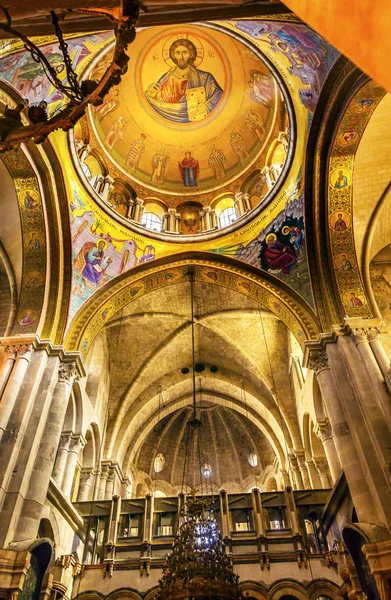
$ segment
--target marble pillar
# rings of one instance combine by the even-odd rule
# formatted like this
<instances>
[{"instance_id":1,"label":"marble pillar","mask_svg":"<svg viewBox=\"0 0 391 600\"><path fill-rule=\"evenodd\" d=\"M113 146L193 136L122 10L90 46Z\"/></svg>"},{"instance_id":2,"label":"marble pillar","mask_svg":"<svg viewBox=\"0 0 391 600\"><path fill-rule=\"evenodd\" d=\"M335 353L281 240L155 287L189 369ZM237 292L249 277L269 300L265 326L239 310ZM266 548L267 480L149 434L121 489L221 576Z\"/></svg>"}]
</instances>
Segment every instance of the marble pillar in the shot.
<instances>
[{"instance_id":1,"label":"marble pillar","mask_svg":"<svg viewBox=\"0 0 391 600\"><path fill-rule=\"evenodd\" d=\"M311 489L311 483L308 470L307 467L307 463L306 463L304 451L301 452L297 451L296 452L297 461L301 476L303 484L304 489Z\"/></svg>"},{"instance_id":2,"label":"marble pillar","mask_svg":"<svg viewBox=\"0 0 391 600\"><path fill-rule=\"evenodd\" d=\"M108 475L106 484L105 493L105 499L107 500L111 500L114 494L115 478L116 473L114 467L110 467L108 471Z\"/></svg>"},{"instance_id":3,"label":"marble pillar","mask_svg":"<svg viewBox=\"0 0 391 600\"><path fill-rule=\"evenodd\" d=\"M289 459L291 470L293 474L294 484L295 489L299 490L303 490L304 486L301 472L299 467L297 458L294 454L290 454Z\"/></svg>"},{"instance_id":4,"label":"marble pillar","mask_svg":"<svg viewBox=\"0 0 391 600\"><path fill-rule=\"evenodd\" d=\"M73 383L78 373L74 362L64 363L59 364L57 384L54 389L42 437L38 449L28 487L16 528L14 540L18 541L28 539L35 539L42 510L45 503L47 492L64 421Z\"/></svg>"},{"instance_id":5,"label":"marble pillar","mask_svg":"<svg viewBox=\"0 0 391 600\"><path fill-rule=\"evenodd\" d=\"M329 468L327 458L316 458L314 462L319 475L320 484L322 489L327 489L332 487L329 475Z\"/></svg>"},{"instance_id":6,"label":"marble pillar","mask_svg":"<svg viewBox=\"0 0 391 600\"><path fill-rule=\"evenodd\" d=\"M107 200L112 189L113 189L114 179L108 175L107 174L104 178L101 189L101 196L106 200Z\"/></svg>"},{"instance_id":7,"label":"marble pillar","mask_svg":"<svg viewBox=\"0 0 391 600\"><path fill-rule=\"evenodd\" d=\"M135 201L134 205L133 220L137 222L141 223L143 214L143 204L144 206L143 200L139 199L138 197Z\"/></svg>"}]
</instances>

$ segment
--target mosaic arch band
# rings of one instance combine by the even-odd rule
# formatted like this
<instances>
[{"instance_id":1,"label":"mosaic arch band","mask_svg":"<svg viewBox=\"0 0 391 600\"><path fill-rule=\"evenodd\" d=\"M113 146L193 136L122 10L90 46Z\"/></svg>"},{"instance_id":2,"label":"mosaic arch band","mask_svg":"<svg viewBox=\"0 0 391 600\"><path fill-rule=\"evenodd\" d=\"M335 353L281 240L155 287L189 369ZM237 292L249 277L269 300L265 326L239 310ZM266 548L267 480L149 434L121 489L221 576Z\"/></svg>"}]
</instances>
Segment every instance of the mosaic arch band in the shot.
<instances>
[{"instance_id":1,"label":"mosaic arch band","mask_svg":"<svg viewBox=\"0 0 391 600\"><path fill-rule=\"evenodd\" d=\"M192 40L181 38L172 43L169 50L169 55L175 66L161 76L157 82L150 85L145 93L147 99L152 108L161 116L171 121L179 123L186 123L203 120L216 108L223 94L223 90L211 73L198 69L194 64L197 57L197 50Z\"/></svg>"}]
</instances>

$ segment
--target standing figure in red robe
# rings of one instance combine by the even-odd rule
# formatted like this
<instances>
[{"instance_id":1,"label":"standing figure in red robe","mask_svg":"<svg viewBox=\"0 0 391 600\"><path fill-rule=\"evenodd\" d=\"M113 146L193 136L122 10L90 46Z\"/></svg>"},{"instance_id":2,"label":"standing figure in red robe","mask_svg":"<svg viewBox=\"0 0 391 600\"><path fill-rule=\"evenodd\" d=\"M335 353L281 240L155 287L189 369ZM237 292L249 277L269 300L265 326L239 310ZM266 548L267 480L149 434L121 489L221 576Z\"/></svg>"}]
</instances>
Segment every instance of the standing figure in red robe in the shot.
<instances>
[{"instance_id":1,"label":"standing figure in red robe","mask_svg":"<svg viewBox=\"0 0 391 600\"><path fill-rule=\"evenodd\" d=\"M190 151L187 151L184 158L178 164L179 168L185 187L198 187L197 180L196 180L199 174L199 162L193 158Z\"/></svg>"}]
</instances>

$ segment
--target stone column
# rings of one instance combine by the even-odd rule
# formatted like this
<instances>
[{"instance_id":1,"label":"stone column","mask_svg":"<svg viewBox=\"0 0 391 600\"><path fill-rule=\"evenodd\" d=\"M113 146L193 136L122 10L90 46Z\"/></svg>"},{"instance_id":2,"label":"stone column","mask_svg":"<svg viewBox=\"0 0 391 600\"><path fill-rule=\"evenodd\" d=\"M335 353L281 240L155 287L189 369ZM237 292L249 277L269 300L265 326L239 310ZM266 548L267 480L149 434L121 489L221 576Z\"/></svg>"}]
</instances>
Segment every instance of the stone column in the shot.
<instances>
[{"instance_id":1,"label":"stone column","mask_svg":"<svg viewBox=\"0 0 391 600\"><path fill-rule=\"evenodd\" d=\"M129 198L127 202L126 210L125 215L126 218L130 219L134 218L132 216L133 214L135 201L131 198Z\"/></svg>"},{"instance_id":2,"label":"stone column","mask_svg":"<svg viewBox=\"0 0 391 600\"><path fill-rule=\"evenodd\" d=\"M218 217L215 209L211 209L210 213L211 217L212 228L214 229L218 228L219 224Z\"/></svg>"},{"instance_id":3,"label":"stone column","mask_svg":"<svg viewBox=\"0 0 391 600\"><path fill-rule=\"evenodd\" d=\"M79 158L81 163L85 162L86 158L87 158L91 151L91 149L89 145L83 145L80 150L79 153Z\"/></svg>"},{"instance_id":4,"label":"stone column","mask_svg":"<svg viewBox=\"0 0 391 600\"><path fill-rule=\"evenodd\" d=\"M14 365L15 361L17 357L17 353L18 347L14 345L5 345L4 350L5 358L2 364L0 372L0 406L1 404L1 399L9 377Z\"/></svg>"},{"instance_id":5,"label":"stone column","mask_svg":"<svg viewBox=\"0 0 391 600\"><path fill-rule=\"evenodd\" d=\"M141 198L136 198L134 205L133 220L137 222L141 222L142 218L143 210L142 211L143 204L143 200L139 199Z\"/></svg>"},{"instance_id":6,"label":"stone column","mask_svg":"<svg viewBox=\"0 0 391 600\"><path fill-rule=\"evenodd\" d=\"M110 192L113 188L114 180L110 175L106 175L103 180L103 181L100 194L106 200L107 200Z\"/></svg>"},{"instance_id":7,"label":"stone column","mask_svg":"<svg viewBox=\"0 0 391 600\"><path fill-rule=\"evenodd\" d=\"M375 357L381 371L384 376L389 373L391 365L390 360L385 351L381 341L380 335L380 331L378 327L369 327L367 330L367 338Z\"/></svg>"},{"instance_id":8,"label":"stone column","mask_svg":"<svg viewBox=\"0 0 391 600\"><path fill-rule=\"evenodd\" d=\"M311 488L314 489L318 489L322 487L320 477L318 473L316 465L314 461L312 460L307 460L306 463L311 483ZM327 484L326 488L329 487Z\"/></svg>"},{"instance_id":9,"label":"stone column","mask_svg":"<svg viewBox=\"0 0 391 600\"><path fill-rule=\"evenodd\" d=\"M168 231L168 213L166 212L164 212L162 218L162 232Z\"/></svg>"},{"instance_id":10,"label":"stone column","mask_svg":"<svg viewBox=\"0 0 391 600\"><path fill-rule=\"evenodd\" d=\"M210 207L205 207L204 210L204 231L209 230L212 228L211 225L211 211Z\"/></svg>"},{"instance_id":11,"label":"stone column","mask_svg":"<svg viewBox=\"0 0 391 600\"><path fill-rule=\"evenodd\" d=\"M228 501L228 495L226 490L220 490L220 507L221 529L221 534L223 539L226 539L230 537L230 519Z\"/></svg>"},{"instance_id":12,"label":"stone column","mask_svg":"<svg viewBox=\"0 0 391 600\"><path fill-rule=\"evenodd\" d=\"M332 485L330 485L329 471L327 459L321 458L316 458L315 460L315 464L317 469L319 473L320 483L322 488L325 489L332 487Z\"/></svg>"},{"instance_id":13,"label":"stone column","mask_svg":"<svg viewBox=\"0 0 391 600\"><path fill-rule=\"evenodd\" d=\"M205 214L204 210L202 210L199 212L200 226L200 231L205 231Z\"/></svg>"},{"instance_id":14,"label":"stone column","mask_svg":"<svg viewBox=\"0 0 391 600\"><path fill-rule=\"evenodd\" d=\"M77 375L75 363L60 363L58 374L58 381L54 390L42 438L38 450L26 495L15 532L15 541L30 539L35 539L38 527L42 509L45 503L50 479L64 421L69 399L74 381Z\"/></svg>"},{"instance_id":15,"label":"stone column","mask_svg":"<svg viewBox=\"0 0 391 600\"><path fill-rule=\"evenodd\" d=\"M253 517L254 525L257 537L258 538L265 535L264 524L263 512L262 505L260 490L256 487L251 490L252 495Z\"/></svg>"},{"instance_id":16,"label":"stone column","mask_svg":"<svg viewBox=\"0 0 391 600\"><path fill-rule=\"evenodd\" d=\"M288 472L284 469L281 468L280 470L280 474L282 479L283 487L285 488L292 485L290 479Z\"/></svg>"},{"instance_id":17,"label":"stone column","mask_svg":"<svg viewBox=\"0 0 391 600\"><path fill-rule=\"evenodd\" d=\"M84 436L80 435L72 436L69 447L64 475L62 482L62 491L66 497L70 497L72 490L72 486L74 479L75 471L78 459L81 451L84 447L86 443Z\"/></svg>"},{"instance_id":18,"label":"stone column","mask_svg":"<svg viewBox=\"0 0 391 600\"><path fill-rule=\"evenodd\" d=\"M96 176L93 181L93 187L98 194L100 194L103 185L104 177L102 174L100 174Z\"/></svg>"},{"instance_id":19,"label":"stone column","mask_svg":"<svg viewBox=\"0 0 391 600\"><path fill-rule=\"evenodd\" d=\"M234 200L234 204L238 217L242 216L245 212L243 200L243 193L238 191L235 195Z\"/></svg>"},{"instance_id":20,"label":"stone column","mask_svg":"<svg viewBox=\"0 0 391 600\"><path fill-rule=\"evenodd\" d=\"M351 330L351 337L369 374L372 385L378 399L378 405L380 406L387 423L391 426L391 395L384 385L384 378L374 354L372 348L369 343L367 334L369 330L363 327L361 328L356 328ZM346 343L347 338L344 339L345 347L348 347ZM372 410L376 410L375 402ZM391 434L389 427L388 430L391 436ZM373 338L373 332L370 337Z\"/></svg>"},{"instance_id":21,"label":"stone column","mask_svg":"<svg viewBox=\"0 0 391 600\"><path fill-rule=\"evenodd\" d=\"M78 495L78 502L88 501L90 498L91 489L93 477L93 471L92 467L87 469L81 469L80 480Z\"/></svg>"},{"instance_id":22,"label":"stone column","mask_svg":"<svg viewBox=\"0 0 391 600\"><path fill-rule=\"evenodd\" d=\"M375 488L369 481L370 474L364 469L363 460L356 447L357 434L353 435L345 413L346 400L341 398L329 365L328 357L324 349L310 350L306 366L315 371L326 409L334 435L335 444L341 465L344 471L352 498L360 521L375 523L387 521L382 508L382 504ZM336 372L336 377L343 386L348 385L350 393L350 387L347 378ZM356 414L356 418L359 426L361 421L360 414ZM331 347L336 344L326 344ZM338 361L342 360L339 355Z\"/></svg>"},{"instance_id":23,"label":"stone column","mask_svg":"<svg viewBox=\"0 0 391 600\"><path fill-rule=\"evenodd\" d=\"M247 212L251 210L250 194L244 192L243 197L244 212Z\"/></svg>"},{"instance_id":24,"label":"stone column","mask_svg":"<svg viewBox=\"0 0 391 600\"><path fill-rule=\"evenodd\" d=\"M110 467L108 471L108 475L106 484L105 493L105 499L107 500L111 500L114 494L115 475L116 475L115 469L114 467Z\"/></svg>"},{"instance_id":25,"label":"stone column","mask_svg":"<svg viewBox=\"0 0 391 600\"><path fill-rule=\"evenodd\" d=\"M105 494L106 486L109 470L109 469L108 465L103 465L101 468L98 487L98 494L97 499L100 500L104 500L105 498Z\"/></svg>"},{"instance_id":26,"label":"stone column","mask_svg":"<svg viewBox=\"0 0 391 600\"><path fill-rule=\"evenodd\" d=\"M304 488L305 489L311 489L311 484L308 471L307 468L307 463L306 463L304 451L296 451L296 455L299 468L301 475Z\"/></svg>"},{"instance_id":27,"label":"stone column","mask_svg":"<svg viewBox=\"0 0 391 600\"><path fill-rule=\"evenodd\" d=\"M325 418L325 420L317 423L315 432L317 436L322 441L324 450L327 460L333 484L336 482L342 470L339 458L334 443L332 429L329 420Z\"/></svg>"},{"instance_id":28,"label":"stone column","mask_svg":"<svg viewBox=\"0 0 391 600\"><path fill-rule=\"evenodd\" d=\"M53 478L56 482L59 487L61 487L64 475L67 462L68 452L72 436L72 432L65 432L61 434L59 446L55 463L53 473Z\"/></svg>"},{"instance_id":29,"label":"stone column","mask_svg":"<svg viewBox=\"0 0 391 600\"><path fill-rule=\"evenodd\" d=\"M11 371L2 396L0 404L0 439L1 439L6 428L13 408L15 399L23 382L26 372L32 356L33 348L32 344L21 344L16 347L16 357L14 365Z\"/></svg>"},{"instance_id":30,"label":"stone column","mask_svg":"<svg viewBox=\"0 0 391 600\"><path fill-rule=\"evenodd\" d=\"M304 488L302 476L299 468L297 458L294 454L290 454L289 459L290 465L294 480L294 485L295 489L299 490L303 490Z\"/></svg>"},{"instance_id":31,"label":"stone column","mask_svg":"<svg viewBox=\"0 0 391 600\"><path fill-rule=\"evenodd\" d=\"M274 185L270 171L269 167L267 166L266 166L262 169L261 174L262 178L265 182L269 191L271 190Z\"/></svg>"}]
</instances>

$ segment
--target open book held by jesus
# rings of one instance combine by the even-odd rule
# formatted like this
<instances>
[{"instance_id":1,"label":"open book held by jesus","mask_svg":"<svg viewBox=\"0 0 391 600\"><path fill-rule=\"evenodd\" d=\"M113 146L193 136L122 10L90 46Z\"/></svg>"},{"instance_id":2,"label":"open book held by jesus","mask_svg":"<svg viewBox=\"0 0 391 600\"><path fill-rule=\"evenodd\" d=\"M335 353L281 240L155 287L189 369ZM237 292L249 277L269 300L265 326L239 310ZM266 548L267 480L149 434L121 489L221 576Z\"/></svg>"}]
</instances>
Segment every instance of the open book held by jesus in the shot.
<instances>
[{"instance_id":1,"label":"open book held by jesus","mask_svg":"<svg viewBox=\"0 0 391 600\"><path fill-rule=\"evenodd\" d=\"M206 102L207 98L206 97L205 89L202 85L202 87L191 88L186 91L187 108L189 121L198 121L204 119L208 114ZM199 109L202 107L202 110Z\"/></svg>"}]
</instances>

